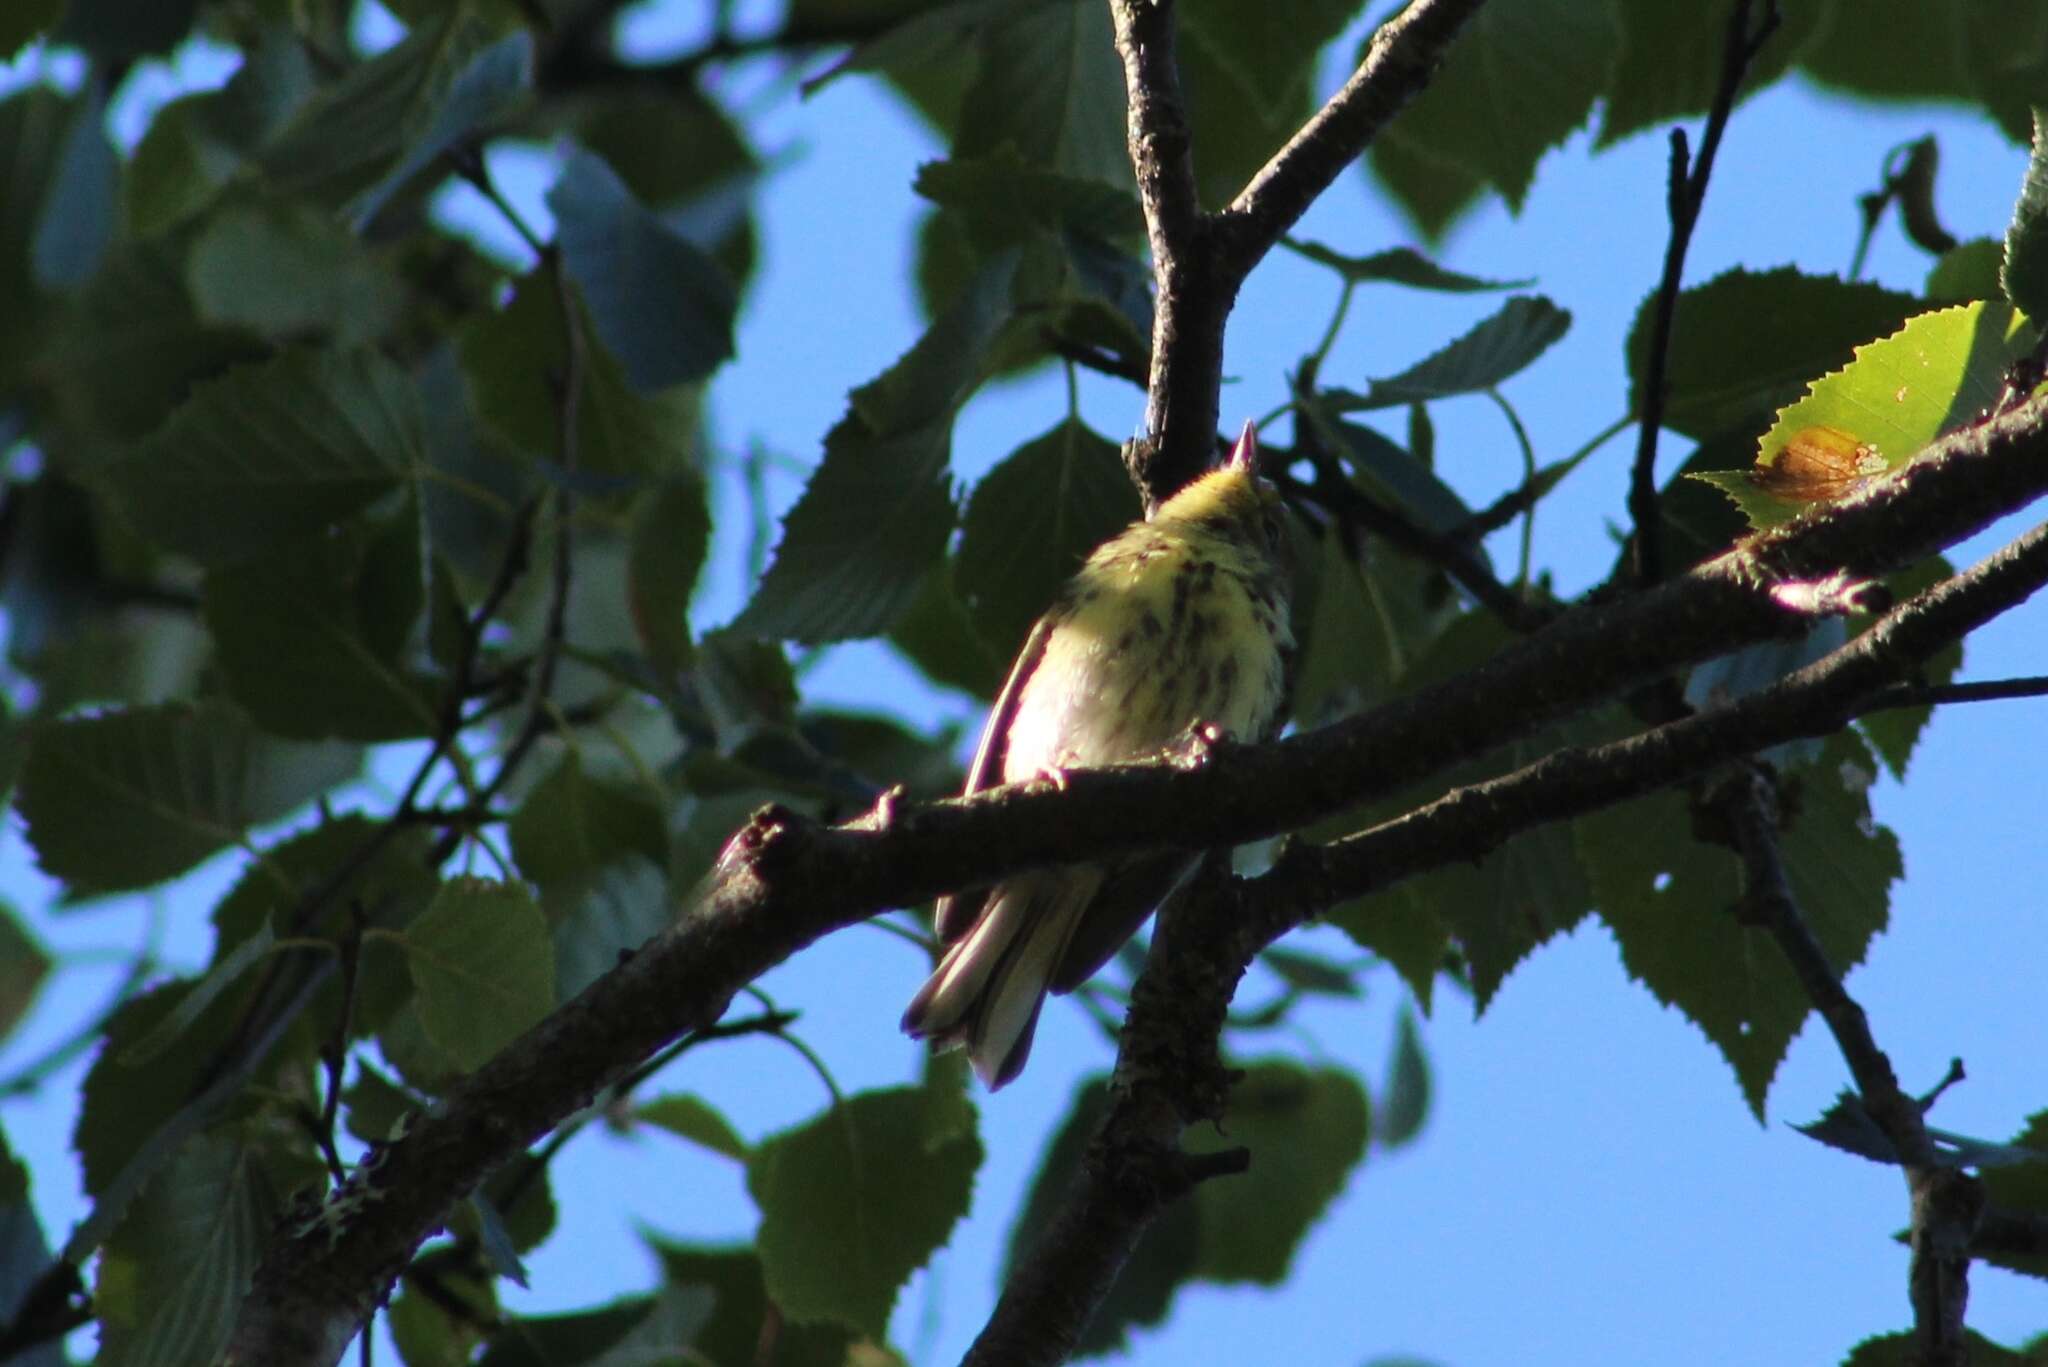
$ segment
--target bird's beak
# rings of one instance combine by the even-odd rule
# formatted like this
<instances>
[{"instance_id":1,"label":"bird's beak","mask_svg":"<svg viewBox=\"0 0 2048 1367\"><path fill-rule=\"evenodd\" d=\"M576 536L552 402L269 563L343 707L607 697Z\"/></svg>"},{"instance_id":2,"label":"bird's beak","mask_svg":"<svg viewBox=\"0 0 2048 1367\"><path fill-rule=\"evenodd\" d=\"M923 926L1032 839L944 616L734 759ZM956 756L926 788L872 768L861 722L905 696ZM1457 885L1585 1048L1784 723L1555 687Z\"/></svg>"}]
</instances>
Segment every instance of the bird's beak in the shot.
<instances>
[{"instance_id":1,"label":"bird's beak","mask_svg":"<svg viewBox=\"0 0 2048 1367\"><path fill-rule=\"evenodd\" d=\"M1259 450L1255 426L1247 419L1227 461L1227 467L1256 473L1258 462Z\"/></svg>"}]
</instances>

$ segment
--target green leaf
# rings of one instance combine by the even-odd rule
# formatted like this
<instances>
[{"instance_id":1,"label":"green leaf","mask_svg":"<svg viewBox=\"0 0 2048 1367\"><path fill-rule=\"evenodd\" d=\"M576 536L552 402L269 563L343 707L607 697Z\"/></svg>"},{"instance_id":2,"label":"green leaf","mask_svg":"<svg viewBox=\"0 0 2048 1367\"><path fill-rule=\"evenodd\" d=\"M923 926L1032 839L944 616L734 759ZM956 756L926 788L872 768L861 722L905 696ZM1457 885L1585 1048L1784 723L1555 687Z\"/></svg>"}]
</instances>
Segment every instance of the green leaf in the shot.
<instances>
[{"instance_id":1,"label":"green leaf","mask_svg":"<svg viewBox=\"0 0 2048 1367\"><path fill-rule=\"evenodd\" d=\"M33 85L0 102L0 181L11 188L0 200L0 394L14 391L22 369L37 360L47 347L50 303L34 282L29 267L31 246L49 182L53 178L61 139L73 104L47 88Z\"/></svg>"},{"instance_id":2,"label":"green leaf","mask_svg":"<svg viewBox=\"0 0 2048 1367\"><path fill-rule=\"evenodd\" d=\"M1463 951L1476 1006L1483 1011L1511 970L1543 943L1577 925L1593 902L1570 832L1557 824L1530 830L1475 860L1405 880L1395 888L1340 908L1331 918L1357 940L1392 960L1425 1004L1428 981L1441 965L1440 927L1455 937ZM1560 746L1608 740L1609 720L1595 715L1553 726L1437 776L1427 788L1334 823L1320 833L1327 838L1368 828L1448 789L1473 784L1537 761ZM1399 681L1403 693L1468 674L1490 659L1510 640L1507 630L1488 614L1473 612L1451 622Z\"/></svg>"},{"instance_id":3,"label":"green leaf","mask_svg":"<svg viewBox=\"0 0 2048 1367\"><path fill-rule=\"evenodd\" d=\"M2002 276L2005 252L2003 244L1997 239L1982 237L1962 242L1942 255L1929 271L1924 289L1928 301L1933 304L1962 303L1995 297L2003 291Z\"/></svg>"},{"instance_id":4,"label":"green leaf","mask_svg":"<svg viewBox=\"0 0 2048 1367\"><path fill-rule=\"evenodd\" d=\"M1071 417L1010 453L977 485L962 520L962 535L954 566L954 583L983 638L997 651L1012 651L1090 551L1139 517L1142 510L1115 446Z\"/></svg>"},{"instance_id":5,"label":"green leaf","mask_svg":"<svg viewBox=\"0 0 2048 1367\"><path fill-rule=\"evenodd\" d=\"M1269 117L1293 114L1293 102L1287 97L1294 88L1315 80L1318 54L1360 13L1356 0L1275 0L1268 4L1250 5L1237 0L1192 0L1180 11L1179 20L1184 32L1226 67Z\"/></svg>"},{"instance_id":6,"label":"green leaf","mask_svg":"<svg viewBox=\"0 0 2048 1367\"><path fill-rule=\"evenodd\" d=\"M2007 299L2019 310L2037 318L2048 318L2048 115L2037 109L2031 154L2019 196L2005 238L2005 251L1999 283Z\"/></svg>"},{"instance_id":7,"label":"green leaf","mask_svg":"<svg viewBox=\"0 0 2048 1367\"><path fill-rule=\"evenodd\" d=\"M1293 73L1273 73L1249 83L1240 74L1246 66L1236 53L1224 50L1205 24L1182 22L1176 47L1200 198L1208 205L1227 203L1309 117L1319 102L1311 72L1299 68Z\"/></svg>"},{"instance_id":8,"label":"green leaf","mask_svg":"<svg viewBox=\"0 0 2048 1367\"><path fill-rule=\"evenodd\" d=\"M549 774L524 797L508 828L514 860L525 877L543 886L580 877L628 856L639 856L658 866L667 860L667 837L658 798L645 787L585 773L579 753L569 749Z\"/></svg>"},{"instance_id":9,"label":"green leaf","mask_svg":"<svg viewBox=\"0 0 2048 1367\"><path fill-rule=\"evenodd\" d=\"M1803 69L1816 80L1861 95L1889 99L1971 99L1971 78L1962 65L1964 15L1973 5L1922 5L1913 0L1859 0L1854 4L1829 7L1829 21L1799 55ZM2018 41L2019 34L2009 34L2007 42ZM2000 52L2022 50L2009 46Z\"/></svg>"},{"instance_id":10,"label":"green leaf","mask_svg":"<svg viewBox=\"0 0 2048 1367\"><path fill-rule=\"evenodd\" d=\"M166 1051L191 1027L201 1014L275 947L275 936L267 922L223 954L177 1003L174 1008L143 1035L122 1049L116 1060L125 1068L140 1068Z\"/></svg>"},{"instance_id":11,"label":"green leaf","mask_svg":"<svg viewBox=\"0 0 2048 1367\"><path fill-rule=\"evenodd\" d=\"M643 1296L619 1299L597 1309L555 1315L510 1317L479 1363L479 1367L652 1367L658 1364L719 1361L689 1351L713 1316L715 1297L703 1288L667 1287L651 1297Z\"/></svg>"},{"instance_id":12,"label":"green leaf","mask_svg":"<svg viewBox=\"0 0 2048 1367\"><path fill-rule=\"evenodd\" d=\"M1903 780L1914 749L1934 711L1932 706L1890 708L1860 717L1856 725L1895 779ZM1895 601L1901 602L1955 574L1954 567L1942 556L1930 556L1916 565L1889 578L1886 583ZM1950 682L1962 668L1965 645L1957 639L1923 663L1915 674L1917 680L1936 687Z\"/></svg>"},{"instance_id":13,"label":"green leaf","mask_svg":"<svg viewBox=\"0 0 2048 1367\"><path fill-rule=\"evenodd\" d=\"M1472 514L1461 498L1425 465L1374 428L1339 420L1332 412L1347 399L1341 390L1323 394L1296 393L1297 412L1307 419L1324 445L1339 455L1359 486L1388 502L1426 528L1445 533L1466 523ZM1483 564L1487 560L1483 548L1474 547L1474 553Z\"/></svg>"},{"instance_id":14,"label":"green leaf","mask_svg":"<svg viewBox=\"0 0 2048 1367\"><path fill-rule=\"evenodd\" d=\"M1706 4L1670 4L1663 0L1621 0L1618 12L1621 33L1619 59L1604 97L1603 114L1595 148L1605 148L1636 132L1708 111L1718 88L1730 9ZM1828 5L1797 4L1782 7L1778 27L1747 67L1739 98L1746 99L1779 80L1828 14Z\"/></svg>"},{"instance_id":15,"label":"green leaf","mask_svg":"<svg viewBox=\"0 0 2048 1367\"><path fill-rule=\"evenodd\" d=\"M283 742L257 732L239 711L221 702L144 707L42 724L36 730L17 800L41 868L82 891L111 891L143 887L173 877L242 837L249 827L283 816L355 773L361 757L354 747Z\"/></svg>"},{"instance_id":16,"label":"green leaf","mask_svg":"<svg viewBox=\"0 0 2048 1367\"><path fill-rule=\"evenodd\" d=\"M1375 1142L1390 1148L1402 1147L1416 1139L1427 1117L1431 1098L1431 1086L1429 1066L1412 1013L1404 1008L1398 1019L1397 1034L1384 1091L1379 1105L1373 1110L1373 1137Z\"/></svg>"},{"instance_id":17,"label":"green leaf","mask_svg":"<svg viewBox=\"0 0 2048 1367\"><path fill-rule=\"evenodd\" d=\"M428 907L404 934L420 1021L428 1037L467 1070L474 1070L548 1013L555 1003L553 953L544 916L521 886L467 878L444 884Z\"/></svg>"},{"instance_id":18,"label":"green leaf","mask_svg":"<svg viewBox=\"0 0 2048 1367\"><path fill-rule=\"evenodd\" d=\"M634 197L610 166L590 152L572 151L546 201L558 220L562 262L578 286L599 336L623 365L630 383L643 394L706 377L732 355L736 294L720 268L693 243L666 225Z\"/></svg>"},{"instance_id":19,"label":"green leaf","mask_svg":"<svg viewBox=\"0 0 2048 1367\"><path fill-rule=\"evenodd\" d=\"M20 1310L31 1288L54 1261L42 1227L29 1198L30 1186L28 1169L8 1148L4 1133L0 1133L0 1316L9 1324L19 1323ZM69 1359L56 1342L23 1351L12 1360L21 1367L68 1367Z\"/></svg>"},{"instance_id":20,"label":"green leaf","mask_svg":"<svg viewBox=\"0 0 2048 1367\"><path fill-rule=\"evenodd\" d=\"M2031 327L2003 301L1986 301L1920 314L1890 336L1857 348L1852 363L1811 383L1805 396L1780 411L1776 422L1761 440L1757 466L1767 473L1780 465L1788 446L1820 430L1855 446L1856 476L1871 479L1906 466L1935 438L1971 423L1996 402L2009 366L2031 346ZM1768 474L1761 482L1750 470L1696 475L1731 495L1757 527L1782 522L1802 511L1806 503L1778 496Z\"/></svg>"},{"instance_id":21,"label":"green leaf","mask_svg":"<svg viewBox=\"0 0 2048 1367\"><path fill-rule=\"evenodd\" d=\"M791 1323L768 1296L761 1262L752 1248L711 1248L652 1241L671 1286L710 1290L715 1301L710 1320L694 1339L693 1347L706 1363L752 1363L765 1330L775 1334L777 1367L885 1367L902 1361L870 1345L860 1344L853 1334L838 1325ZM495 1367L488 1358L480 1367Z\"/></svg>"},{"instance_id":22,"label":"green leaf","mask_svg":"<svg viewBox=\"0 0 2048 1367\"><path fill-rule=\"evenodd\" d=\"M0 16L0 58L10 57L28 42L56 21L65 4L65 0L19 0Z\"/></svg>"},{"instance_id":23,"label":"green leaf","mask_svg":"<svg viewBox=\"0 0 2048 1367\"><path fill-rule=\"evenodd\" d=\"M1330 397L1338 411L1391 407L1481 391L1500 384L1535 361L1570 328L1571 314L1542 296L1518 296L1510 299L1499 311L1424 360L1393 377L1371 381L1367 394L1358 395L1339 390L1330 391Z\"/></svg>"},{"instance_id":24,"label":"green leaf","mask_svg":"<svg viewBox=\"0 0 2048 1367\"><path fill-rule=\"evenodd\" d=\"M704 481L692 474L678 474L644 491L636 498L629 529L626 590L634 625L651 667L660 675L669 678L688 667L693 654L686 611L709 549L711 521Z\"/></svg>"},{"instance_id":25,"label":"green leaf","mask_svg":"<svg viewBox=\"0 0 2048 1367\"><path fill-rule=\"evenodd\" d=\"M953 585L949 564L940 564L926 574L909 605L888 633L890 642L934 683L958 689L983 699L992 698L1006 677L1006 662L984 641L982 630L968 612Z\"/></svg>"},{"instance_id":26,"label":"green leaf","mask_svg":"<svg viewBox=\"0 0 2048 1367\"><path fill-rule=\"evenodd\" d=\"M1751 1110L1761 1119L1768 1085L1812 1006L1768 932L1739 918L1743 866L1734 852L1699 841L1685 795L1665 792L1576 821L1578 849L1592 880L1599 914L1616 936L1628 971L1661 1001L1682 1011L1729 1060ZM1889 887L1902 871L1897 839L1871 820L1866 790L1877 774L1875 762L1856 738L1842 732L1829 739L1821 761L1790 776L1780 848L1793 894L1832 964L1845 974L1861 961L1870 941L1887 921Z\"/></svg>"},{"instance_id":27,"label":"green leaf","mask_svg":"<svg viewBox=\"0 0 2048 1367\"><path fill-rule=\"evenodd\" d=\"M149 1185L103 1250L98 1273L101 1350L98 1361L110 1367L180 1367L213 1360L223 1347L279 1213L256 1150L222 1134L202 1134L191 1139Z\"/></svg>"},{"instance_id":28,"label":"green leaf","mask_svg":"<svg viewBox=\"0 0 2048 1367\"><path fill-rule=\"evenodd\" d=\"M252 561L215 570L207 576L202 599L205 622L214 635L217 662L232 693L267 731L280 736L377 741L431 735L439 724L435 682L408 666L404 647L425 603L420 561L420 519L409 500L399 514L379 524L353 523L340 532L294 543Z\"/></svg>"},{"instance_id":29,"label":"green leaf","mask_svg":"<svg viewBox=\"0 0 2048 1367\"><path fill-rule=\"evenodd\" d=\"M1309 260L1328 267L1349 283L1391 283L1422 290L1453 293L1483 292L1527 287L1535 283L1533 279L1497 281L1446 270L1411 248L1395 248L1364 256L1348 256L1313 240L1287 238L1281 244Z\"/></svg>"},{"instance_id":30,"label":"green leaf","mask_svg":"<svg viewBox=\"0 0 2048 1367\"><path fill-rule=\"evenodd\" d=\"M757 1241L769 1295L795 1321L833 1320L881 1339L901 1285L945 1242L956 1222L966 1213L983 1150L977 1135L950 1127L933 1135L923 1090L899 1088L855 1094L803 1125L763 1140L748 1163L748 1187L763 1215Z\"/></svg>"},{"instance_id":31,"label":"green leaf","mask_svg":"<svg viewBox=\"0 0 2048 1367\"><path fill-rule=\"evenodd\" d=\"M1915 1367L1926 1360L1917 1331L1907 1330L1866 1339L1859 1343L1842 1362L1841 1367ZM2015 1350L1995 1342L1972 1330L1964 1329L1962 1337L1962 1359L1975 1367L2041 1367L2044 1357L2038 1338L2024 1350Z\"/></svg>"},{"instance_id":32,"label":"green leaf","mask_svg":"<svg viewBox=\"0 0 2048 1367\"><path fill-rule=\"evenodd\" d=\"M81 454L99 461L102 443L124 458L140 457L134 444L163 430L167 416L196 406L195 387L203 391L235 364L271 355L245 332L200 321L183 287L182 260L167 244L119 244L94 277L40 338L34 362L37 379L49 382L64 422L84 445ZM227 521L238 510L233 505L217 511L211 530L225 537L244 529ZM82 461L75 473L91 477L100 466Z\"/></svg>"},{"instance_id":33,"label":"green leaf","mask_svg":"<svg viewBox=\"0 0 2048 1367\"><path fill-rule=\"evenodd\" d=\"M470 393L469 409L518 449L537 459L559 462L561 437L556 379L565 373L568 351L561 300L545 272L523 276L503 310L470 316L457 330L462 367ZM698 389L682 386L651 397L640 394L630 385L620 364L592 333L587 317L582 322L586 342L578 418L578 471L599 476L667 477L690 469L700 423Z\"/></svg>"},{"instance_id":34,"label":"green leaf","mask_svg":"<svg viewBox=\"0 0 2048 1367\"><path fill-rule=\"evenodd\" d=\"M354 68L315 94L262 152L261 165L279 191L342 207L356 226L366 223L405 182L471 133L519 108L531 86L531 36L523 30L493 41L491 28L461 7L450 7L439 17L419 24L402 42Z\"/></svg>"},{"instance_id":35,"label":"green leaf","mask_svg":"<svg viewBox=\"0 0 2048 1367\"><path fill-rule=\"evenodd\" d=\"M1417 157L1458 168L1491 184L1517 210L1532 180L1539 158L1584 123L1598 93L1605 89L1620 46L1617 19L1610 0L1495 0L1468 21L1434 80L1374 146L1395 146Z\"/></svg>"},{"instance_id":36,"label":"green leaf","mask_svg":"<svg viewBox=\"0 0 2048 1367\"><path fill-rule=\"evenodd\" d=\"M774 561L732 631L814 644L886 631L918 595L925 575L940 562L955 514L946 472L954 415L986 372L992 348L1008 316L1008 296L1015 260L1007 256L990 262L957 301L892 368L851 395L849 412L827 437L823 460L785 523Z\"/></svg>"},{"instance_id":37,"label":"green leaf","mask_svg":"<svg viewBox=\"0 0 2048 1367\"><path fill-rule=\"evenodd\" d=\"M1367 1097L1354 1076L1334 1068L1307 1070L1287 1061L1266 1061L1249 1064L1231 1090L1223 1133L1196 1129L1189 1137L1188 1148L1198 1153L1243 1145L1252 1151L1249 1171L1203 1183L1194 1192L1201 1233L1193 1274L1206 1280L1279 1285L1285 1281L1295 1250L1365 1154L1369 1130Z\"/></svg>"},{"instance_id":38,"label":"green leaf","mask_svg":"<svg viewBox=\"0 0 2048 1367\"><path fill-rule=\"evenodd\" d=\"M2038 1161L2011 1165L1986 1166L1980 1174L1989 1201L2000 1209L2024 1213L2038 1219L2048 1214L2048 1163ZM2017 1252L2001 1251L1975 1253L1985 1260L2035 1278L2048 1279L2048 1255L2036 1250ZM2048 1154L2048 1110L2034 1113L2012 1141L2012 1148Z\"/></svg>"},{"instance_id":39,"label":"green leaf","mask_svg":"<svg viewBox=\"0 0 2048 1367\"><path fill-rule=\"evenodd\" d=\"M38 285L52 292L74 290L96 274L116 230L118 218L119 162L104 127L105 113L102 101L96 93L78 101L59 149L54 172L38 216L30 254L31 274Z\"/></svg>"},{"instance_id":40,"label":"green leaf","mask_svg":"<svg viewBox=\"0 0 2048 1367\"><path fill-rule=\"evenodd\" d=\"M1139 241L1146 231L1141 209L1128 186L1065 174L1026 162L1014 146L1004 143L983 156L927 162L918 168L913 187L917 193L942 206L959 211L982 230L1013 241L1024 224L1050 231L1077 231L1108 242Z\"/></svg>"},{"instance_id":41,"label":"green leaf","mask_svg":"<svg viewBox=\"0 0 2048 1367\"><path fill-rule=\"evenodd\" d=\"M100 60L124 63L144 54L168 53L189 32L198 8L198 0L72 0L56 35L60 42L75 44Z\"/></svg>"},{"instance_id":42,"label":"green leaf","mask_svg":"<svg viewBox=\"0 0 2048 1367\"><path fill-rule=\"evenodd\" d=\"M30 1010L52 965L48 952L7 903L0 901L0 1042L4 1039ZM6 1306L0 1304L0 1314L5 1314Z\"/></svg>"},{"instance_id":43,"label":"green leaf","mask_svg":"<svg viewBox=\"0 0 2048 1367\"><path fill-rule=\"evenodd\" d=\"M328 339L344 347L372 343L396 325L405 298L398 281L341 223L309 205L286 202L261 202L227 207L210 216L191 248L185 279L199 316L207 322L239 326L281 343L312 338Z\"/></svg>"},{"instance_id":44,"label":"green leaf","mask_svg":"<svg viewBox=\"0 0 2048 1367\"><path fill-rule=\"evenodd\" d=\"M749 1161L752 1150L724 1117L701 1098L692 1094L671 1094L645 1103L635 1110L634 1117L639 1122L656 1126L711 1151L744 1163Z\"/></svg>"},{"instance_id":45,"label":"green leaf","mask_svg":"<svg viewBox=\"0 0 2048 1367\"><path fill-rule=\"evenodd\" d=\"M1260 953L1259 959L1291 988L1304 994L1332 996L1355 999L1362 995L1352 970L1322 956L1281 946L1272 946Z\"/></svg>"},{"instance_id":46,"label":"green leaf","mask_svg":"<svg viewBox=\"0 0 2048 1367\"><path fill-rule=\"evenodd\" d=\"M161 546L214 565L250 558L343 518L410 479L423 463L423 421L415 391L404 373L375 351L297 351L261 364L245 366L199 388L166 425L133 451L101 466L95 479L141 536Z\"/></svg>"},{"instance_id":47,"label":"green leaf","mask_svg":"<svg viewBox=\"0 0 2048 1367\"><path fill-rule=\"evenodd\" d=\"M564 1002L574 997L671 924L677 913L676 900L662 868L639 856L623 855L612 863L544 887L542 900L553 926L557 994ZM734 823L719 832L721 842Z\"/></svg>"},{"instance_id":48,"label":"green leaf","mask_svg":"<svg viewBox=\"0 0 2048 1367\"><path fill-rule=\"evenodd\" d=\"M985 27L980 38L980 68L964 102L953 154L970 158L991 153L1008 142L1027 160L1061 174L1128 187L1132 176L1126 147L1124 86L1106 7L1086 0L1049 0L1010 8Z\"/></svg>"},{"instance_id":49,"label":"green leaf","mask_svg":"<svg viewBox=\"0 0 2048 1367\"><path fill-rule=\"evenodd\" d=\"M1474 171L1406 147L1384 136L1375 142L1364 164L1374 182L1386 192L1427 240L1440 241L1452 223L1476 206L1486 189L1485 181ZM1366 54L1361 46L1360 59Z\"/></svg>"},{"instance_id":50,"label":"green leaf","mask_svg":"<svg viewBox=\"0 0 2048 1367\"><path fill-rule=\"evenodd\" d=\"M1702 440L1729 428L1759 423L1815 375L1844 362L1855 345L1893 329L1921 305L1911 297L1864 283L1846 283L1832 276L1812 276L1789 267L1760 272L1735 269L1682 293L1674 317L1673 345L1668 359L1665 427ZM1640 415L1656 301L1654 293L1641 304L1626 344L1631 412Z\"/></svg>"}]
</instances>

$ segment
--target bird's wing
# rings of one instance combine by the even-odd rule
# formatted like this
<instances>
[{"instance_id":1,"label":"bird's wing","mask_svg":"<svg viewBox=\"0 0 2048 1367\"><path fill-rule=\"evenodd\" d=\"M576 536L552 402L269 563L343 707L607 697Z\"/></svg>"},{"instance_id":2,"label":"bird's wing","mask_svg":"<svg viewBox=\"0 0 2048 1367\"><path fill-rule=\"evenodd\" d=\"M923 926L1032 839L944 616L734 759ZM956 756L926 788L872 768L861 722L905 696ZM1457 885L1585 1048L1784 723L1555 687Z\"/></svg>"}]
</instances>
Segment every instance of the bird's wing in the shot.
<instances>
[{"instance_id":1,"label":"bird's wing","mask_svg":"<svg viewBox=\"0 0 2048 1367\"><path fill-rule=\"evenodd\" d=\"M1008 737L1025 684L1042 660L1051 631L1050 613L1034 624L989 712L962 791L963 797L1001 784ZM935 927L941 945L951 945L967 933L980 915L983 897L954 894L940 897L934 907Z\"/></svg>"}]
</instances>

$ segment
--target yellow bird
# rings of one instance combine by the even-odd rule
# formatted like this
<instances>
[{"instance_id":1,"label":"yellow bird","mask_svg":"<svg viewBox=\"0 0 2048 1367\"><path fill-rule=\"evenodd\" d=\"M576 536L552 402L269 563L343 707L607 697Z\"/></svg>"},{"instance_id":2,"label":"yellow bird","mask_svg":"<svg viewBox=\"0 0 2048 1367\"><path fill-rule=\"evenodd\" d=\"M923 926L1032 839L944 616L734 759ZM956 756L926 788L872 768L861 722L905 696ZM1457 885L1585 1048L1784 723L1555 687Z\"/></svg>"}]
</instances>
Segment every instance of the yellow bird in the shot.
<instances>
[{"instance_id":1,"label":"yellow bird","mask_svg":"<svg viewBox=\"0 0 2048 1367\"><path fill-rule=\"evenodd\" d=\"M1294 643L1289 618L1288 534L1278 493L1257 474L1258 442L1248 422L1225 465L1202 476L1092 553L1030 633L988 718L963 792L1156 755L1200 724L1240 741L1260 739L1277 729L1286 694L1286 659ZM1182 851L1120 861L1023 873L983 892L939 899L935 926L946 953L904 1013L902 1029L941 1048L964 1046L984 1083L997 1089L1016 1077L1025 1063L1045 993L1070 991L1093 975L1195 866L1197 859Z\"/></svg>"}]
</instances>

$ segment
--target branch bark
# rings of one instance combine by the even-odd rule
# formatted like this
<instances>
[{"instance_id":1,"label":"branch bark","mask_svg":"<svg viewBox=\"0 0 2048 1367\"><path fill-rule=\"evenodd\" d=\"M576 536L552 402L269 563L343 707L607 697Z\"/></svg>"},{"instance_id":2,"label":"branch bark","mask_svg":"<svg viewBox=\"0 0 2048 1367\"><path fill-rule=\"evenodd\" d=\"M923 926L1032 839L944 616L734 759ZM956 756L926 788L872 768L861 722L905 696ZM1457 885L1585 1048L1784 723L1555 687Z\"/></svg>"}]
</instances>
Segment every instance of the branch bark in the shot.
<instances>
[{"instance_id":1,"label":"branch bark","mask_svg":"<svg viewBox=\"0 0 2048 1367\"><path fill-rule=\"evenodd\" d=\"M2036 401L1985 425L1946 438L1909 469L1641 594L1572 610L1469 675L1328 728L1260 747L1222 747L1197 764L1158 762L1068 773L1064 790L1045 780L917 807L887 799L860 819L830 828L768 808L733 838L715 871L677 924L469 1077L412 1130L360 1164L320 1218L282 1232L268 1251L240 1313L227 1361L271 1367L331 1363L415 1249L482 1177L583 1106L597 1091L676 1036L715 1023L739 988L823 934L882 910L1035 867L1167 846L1215 848L1279 833L1390 792L1665 672L1802 624L1772 599L1771 587L1788 579L1885 574L2048 493L2048 403ZM1277 901L1363 891L1334 863L1322 885L1275 883L1259 896ZM1746 715L1747 703L1650 733L1670 738ZM1895 661L1891 636L1873 630L1853 644ZM1759 744L1753 731L1730 731L1727 755Z\"/></svg>"},{"instance_id":2,"label":"branch bark","mask_svg":"<svg viewBox=\"0 0 2048 1367\"><path fill-rule=\"evenodd\" d=\"M1352 76L1219 214L1206 213L1200 206L1186 115L1174 61L1173 0L1110 0L1117 47L1125 71L1129 146L1147 224L1155 280L1154 324L1144 440L1133 445L1130 469L1149 510L1210 465L1216 441L1225 326L1239 289L1252 269L1348 164L1360 155L1393 115L1425 86L1457 33L1485 0L1416 0L1380 27Z\"/></svg>"}]
</instances>

